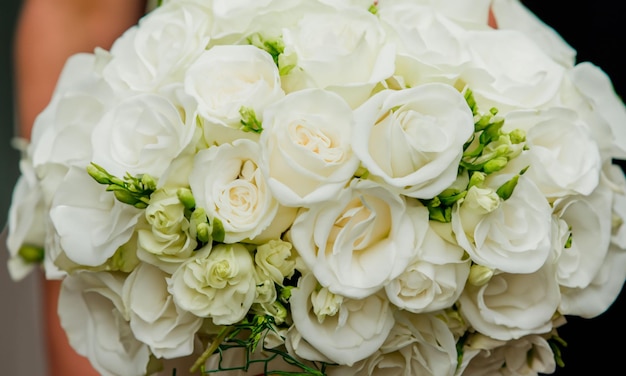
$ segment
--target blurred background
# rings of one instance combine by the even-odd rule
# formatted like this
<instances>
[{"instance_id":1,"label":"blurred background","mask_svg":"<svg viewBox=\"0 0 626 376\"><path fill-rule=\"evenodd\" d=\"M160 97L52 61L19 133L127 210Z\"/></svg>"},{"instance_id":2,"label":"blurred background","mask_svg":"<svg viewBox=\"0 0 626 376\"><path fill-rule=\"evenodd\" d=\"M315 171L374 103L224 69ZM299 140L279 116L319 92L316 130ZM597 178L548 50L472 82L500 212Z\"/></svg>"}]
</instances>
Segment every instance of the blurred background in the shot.
<instances>
[{"instance_id":1,"label":"blurred background","mask_svg":"<svg viewBox=\"0 0 626 376\"><path fill-rule=\"evenodd\" d=\"M589 61L601 67L612 78L616 91L623 97L626 93L626 61L623 57L626 47L626 26L622 18L620 2L609 0L600 0L575 3L567 0L524 0L525 4L546 23L556 29L567 42L578 51L578 61ZM9 279L6 269L6 253L0 255L0 339L0 374L15 376L45 376L45 366L40 338L41 324L36 314L39 309L38 276L34 273L25 280L15 284ZM556 375L601 375L620 374L614 370L619 367L623 350L620 342L626 335L626 291L623 292L611 309L599 317L589 320L573 318L560 330L560 334L570 344L564 351L565 369L557 371ZM11 139L14 134L14 123L11 55L16 17L21 2L17 0L1 0L0 5L0 163L0 228L5 224L13 186L18 176L18 154L11 146Z\"/></svg>"}]
</instances>

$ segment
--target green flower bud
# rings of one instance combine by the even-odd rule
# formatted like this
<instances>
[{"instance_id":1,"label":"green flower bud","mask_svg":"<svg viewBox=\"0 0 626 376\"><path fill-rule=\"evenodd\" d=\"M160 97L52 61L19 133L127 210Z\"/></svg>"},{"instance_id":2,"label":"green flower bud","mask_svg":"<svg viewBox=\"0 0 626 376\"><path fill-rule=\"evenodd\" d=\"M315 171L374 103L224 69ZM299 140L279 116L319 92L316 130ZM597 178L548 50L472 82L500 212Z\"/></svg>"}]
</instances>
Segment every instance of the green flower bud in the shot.
<instances>
[{"instance_id":1,"label":"green flower bud","mask_svg":"<svg viewBox=\"0 0 626 376\"><path fill-rule=\"evenodd\" d=\"M490 160L484 164L483 171L488 174L491 173L498 171L502 169L507 165L508 161L509 160L505 157L497 157Z\"/></svg>"},{"instance_id":2,"label":"green flower bud","mask_svg":"<svg viewBox=\"0 0 626 376\"><path fill-rule=\"evenodd\" d=\"M512 144L518 144L522 143L526 141L526 134L524 130L519 129L515 129L509 133L509 137Z\"/></svg>"},{"instance_id":3,"label":"green flower bud","mask_svg":"<svg viewBox=\"0 0 626 376\"><path fill-rule=\"evenodd\" d=\"M475 286L482 286L490 281L494 274L494 272L492 269L482 265L475 264L471 266L470 271L469 277L468 279L469 283Z\"/></svg>"},{"instance_id":4,"label":"green flower bud","mask_svg":"<svg viewBox=\"0 0 626 376\"><path fill-rule=\"evenodd\" d=\"M27 263L40 263L44 261L44 249L40 247L24 244L18 251L19 257L23 259Z\"/></svg>"},{"instance_id":5,"label":"green flower bud","mask_svg":"<svg viewBox=\"0 0 626 376\"><path fill-rule=\"evenodd\" d=\"M468 188L470 188L473 186L481 187L483 185L486 178L486 174L482 172L477 171L472 173L469 183Z\"/></svg>"},{"instance_id":6,"label":"green flower bud","mask_svg":"<svg viewBox=\"0 0 626 376\"><path fill-rule=\"evenodd\" d=\"M190 189L186 188L179 188L177 191L177 196L185 208L190 210L194 209L196 204L195 199Z\"/></svg>"},{"instance_id":7,"label":"green flower bud","mask_svg":"<svg viewBox=\"0 0 626 376\"><path fill-rule=\"evenodd\" d=\"M111 175L109 174L103 169L99 166L93 163L92 163L87 166L87 171L90 176L100 184L111 184Z\"/></svg>"},{"instance_id":8,"label":"green flower bud","mask_svg":"<svg viewBox=\"0 0 626 376\"><path fill-rule=\"evenodd\" d=\"M143 174L142 176L141 174L141 184L144 191L155 191L156 189L156 181L152 176L147 174Z\"/></svg>"},{"instance_id":9,"label":"green flower bud","mask_svg":"<svg viewBox=\"0 0 626 376\"><path fill-rule=\"evenodd\" d=\"M198 223L196 227L196 235L199 241L204 242L202 243L207 243L212 240L211 239L211 229L208 223L206 222L201 222L203 223Z\"/></svg>"}]
</instances>

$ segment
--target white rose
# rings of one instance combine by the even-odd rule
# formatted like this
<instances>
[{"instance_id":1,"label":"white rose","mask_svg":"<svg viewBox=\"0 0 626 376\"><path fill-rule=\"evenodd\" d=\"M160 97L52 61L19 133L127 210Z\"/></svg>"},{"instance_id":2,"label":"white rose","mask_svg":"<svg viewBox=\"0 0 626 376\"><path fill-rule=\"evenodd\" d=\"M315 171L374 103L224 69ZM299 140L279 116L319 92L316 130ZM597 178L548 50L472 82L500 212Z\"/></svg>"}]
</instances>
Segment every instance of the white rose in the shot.
<instances>
[{"instance_id":1,"label":"white rose","mask_svg":"<svg viewBox=\"0 0 626 376\"><path fill-rule=\"evenodd\" d=\"M30 149L34 166L38 168L43 165L54 163L66 165L73 165L84 166L89 163L92 152L90 136L92 130L115 97L112 91L95 70L97 58L94 54L77 54L69 58L63 68L52 98L49 104L37 117L34 123Z\"/></svg>"},{"instance_id":2,"label":"white rose","mask_svg":"<svg viewBox=\"0 0 626 376\"><path fill-rule=\"evenodd\" d=\"M448 74L460 71L460 66L470 58L466 49L463 37L465 30L459 25L435 9L432 4L418 4L414 1L401 1L399 2L380 2L377 15L390 31L389 38L398 41L398 54L410 56L425 64L432 65L445 69ZM420 71L415 74L422 74Z\"/></svg>"},{"instance_id":3,"label":"white rose","mask_svg":"<svg viewBox=\"0 0 626 376\"><path fill-rule=\"evenodd\" d=\"M516 30L521 32L532 39L538 46L556 62L568 68L573 67L576 59L576 51L551 27L547 25L527 8L523 3L517 0L494 0L491 5L491 9L494 15L499 30Z\"/></svg>"},{"instance_id":4,"label":"white rose","mask_svg":"<svg viewBox=\"0 0 626 376\"><path fill-rule=\"evenodd\" d=\"M240 111L243 107L253 110L258 120L262 121L263 110L268 105L283 97L284 93L281 87L278 69L271 56L266 52L254 46L248 45L225 45L215 46L204 52L194 62L185 72L184 84L185 92L196 100L198 115L209 121L231 128L240 129L242 117ZM211 138L209 133L205 138Z\"/></svg>"},{"instance_id":5,"label":"white rose","mask_svg":"<svg viewBox=\"0 0 626 376\"><path fill-rule=\"evenodd\" d=\"M317 89L311 89L293 93L266 109L260 143L262 150L262 169L274 197L286 206L308 206L334 198L344 187L357 169L359 161L352 151L350 140L353 135L353 118L351 109L339 96L330 92Z\"/></svg>"},{"instance_id":6,"label":"white rose","mask_svg":"<svg viewBox=\"0 0 626 376\"><path fill-rule=\"evenodd\" d=\"M626 251L624 230L626 217L624 210L626 180L622 171L617 165L609 164L601 181L601 189L584 199L585 204L578 203L578 210L567 209L568 213L564 213L566 222L571 226L571 240L570 247L562 250L560 258L558 259L560 283L563 296L560 309L563 314L569 314L589 318L595 317L606 311L619 295L626 279ZM609 245L606 234L612 228ZM612 222L607 216L612 213ZM611 209L606 208L610 205Z\"/></svg>"},{"instance_id":7,"label":"white rose","mask_svg":"<svg viewBox=\"0 0 626 376\"><path fill-rule=\"evenodd\" d=\"M531 273L540 268L547 260L552 249L552 209L543 195L535 185L523 175L519 179L512 195L507 200L503 200L499 206L490 212L485 212L483 207L477 207L471 200L459 202L452 210L452 228L459 245L466 250L474 262L490 268L513 273ZM492 183L495 189L512 176L501 175L496 177Z\"/></svg>"},{"instance_id":8,"label":"white rose","mask_svg":"<svg viewBox=\"0 0 626 376\"><path fill-rule=\"evenodd\" d=\"M168 274L148 264L141 264L127 277L122 290L122 297L124 304L127 308L130 322L130 327L136 339L148 345L153 355L159 358L173 358L186 356L192 354L194 349L194 334L202 324L202 319L188 312L184 311L175 305L172 297L167 290L167 282Z\"/></svg>"},{"instance_id":9,"label":"white rose","mask_svg":"<svg viewBox=\"0 0 626 376\"><path fill-rule=\"evenodd\" d=\"M437 83L431 83L400 91L385 90L375 95L355 111L355 126L352 147L364 166L374 179L381 181L395 191L416 198L432 198L452 184L457 176L458 166L463 150L463 146L474 132L474 123L472 113L463 96L451 86Z\"/></svg>"},{"instance_id":10,"label":"white rose","mask_svg":"<svg viewBox=\"0 0 626 376\"><path fill-rule=\"evenodd\" d=\"M123 100L107 112L92 132L93 157L92 161L101 166L114 176L123 177L127 172L132 175L143 174L148 174L158 179L167 169L172 161L184 150L191 141L195 130L193 123L185 124L177 107L165 97L153 94L140 94Z\"/></svg>"},{"instance_id":11,"label":"white rose","mask_svg":"<svg viewBox=\"0 0 626 376\"><path fill-rule=\"evenodd\" d=\"M126 310L121 297L124 278L123 274L100 272L80 272L68 276L63 280L59 297L58 308L61 325L67 334L70 345L75 349L77 353L88 358L92 366L103 376L117 376L121 375L136 376L141 376L145 375L150 356L150 352L147 346L135 338L129 325L128 318L125 314Z\"/></svg>"},{"instance_id":12,"label":"white rose","mask_svg":"<svg viewBox=\"0 0 626 376\"><path fill-rule=\"evenodd\" d=\"M507 342L498 341L476 334L467 339L464 350L465 357L471 358L461 374L466 375L478 376L507 375L525 375L552 374L556 369L556 364L553 352L548 342L544 337L537 335L530 335Z\"/></svg>"},{"instance_id":13,"label":"white rose","mask_svg":"<svg viewBox=\"0 0 626 376\"><path fill-rule=\"evenodd\" d=\"M401 308L414 313L429 312L451 307L458 298L462 291L470 271L470 260L466 257L463 249L457 245L446 241L439 236L433 229L429 228L416 256L403 273L384 287L391 303Z\"/></svg>"},{"instance_id":14,"label":"white rose","mask_svg":"<svg viewBox=\"0 0 626 376\"><path fill-rule=\"evenodd\" d=\"M258 144L249 140L241 139L235 141L231 144L224 144L199 151L196 155L190 177L190 186L196 201L197 206L205 210L209 218L218 218L224 226L226 243L235 243L245 239L254 241L255 237L262 236L264 231L269 228L276 217L280 206L268 188L264 177L259 167L260 148ZM296 209L291 209L292 213L282 213L288 217L293 218ZM285 230L291 223L284 223L286 227L279 229L279 233Z\"/></svg>"},{"instance_id":15,"label":"white rose","mask_svg":"<svg viewBox=\"0 0 626 376\"><path fill-rule=\"evenodd\" d=\"M416 256L428 228L428 210L420 204L409 202L402 198L369 181L355 181L350 190L343 191L336 200L322 203L299 213L291 229L291 241L306 265L312 272L324 287L328 287L331 292L357 299L363 298L376 292L401 274Z\"/></svg>"},{"instance_id":16,"label":"white rose","mask_svg":"<svg viewBox=\"0 0 626 376\"><path fill-rule=\"evenodd\" d=\"M252 304L256 293L253 259L246 247L240 244L220 244L213 247L208 256L195 258L182 264L168 282L168 290L173 296L177 306L198 316L211 318L216 325L229 325L238 322L246 315Z\"/></svg>"},{"instance_id":17,"label":"white rose","mask_svg":"<svg viewBox=\"0 0 626 376\"><path fill-rule=\"evenodd\" d=\"M490 31L469 31L467 36L468 40L468 47L472 56L471 62L461 76L473 92L479 108L486 109L496 107L501 113L505 113L512 109L525 108L537 108L545 105L557 98L566 69L554 61L535 43L528 37L521 32L510 30L500 30L496 32Z\"/></svg>"},{"instance_id":18,"label":"white rose","mask_svg":"<svg viewBox=\"0 0 626 376\"><path fill-rule=\"evenodd\" d=\"M294 275L296 263L295 258L296 252L292 249L293 247L291 243L281 240L270 240L270 241L257 247L255 254L255 263L260 274L267 277L276 284L282 285L285 278L290 278Z\"/></svg>"},{"instance_id":19,"label":"white rose","mask_svg":"<svg viewBox=\"0 0 626 376\"><path fill-rule=\"evenodd\" d=\"M328 376L387 376L391 375L404 376L435 376L454 375L457 365L457 356L454 336L443 321L435 316L428 314L416 315L399 311L396 315L396 323L381 348L371 356L349 367L348 366L328 367Z\"/></svg>"},{"instance_id":20,"label":"white rose","mask_svg":"<svg viewBox=\"0 0 626 376\"><path fill-rule=\"evenodd\" d=\"M154 92L164 86L173 82L180 82L187 68L206 48L210 39L209 30L211 17L202 7L189 1L176 1L167 3L152 11L142 18L137 26L132 27L116 40L111 49L112 59L103 71L104 78L119 91L129 90L144 92Z\"/></svg>"},{"instance_id":21,"label":"white rose","mask_svg":"<svg viewBox=\"0 0 626 376\"><path fill-rule=\"evenodd\" d=\"M509 113L505 118L505 128L510 129L521 129L526 131L526 144L529 149L513 160L509 169L514 168L518 170L525 167L530 166L525 175L535 182L538 187L550 201L556 198L572 194L579 194L586 195L592 192L598 184L602 162L598 146L593 139L590 131L573 111L563 108L554 107L544 111L517 111Z\"/></svg>"},{"instance_id":22,"label":"white rose","mask_svg":"<svg viewBox=\"0 0 626 376\"><path fill-rule=\"evenodd\" d=\"M486 284L479 286L468 284L459 299L462 315L476 331L492 338L505 341L520 338L526 335L546 333L552 329L552 316L556 312L561 299L553 265L547 264L540 269L533 273L523 274L516 274L502 273L494 275Z\"/></svg>"},{"instance_id":23,"label":"white rose","mask_svg":"<svg viewBox=\"0 0 626 376\"><path fill-rule=\"evenodd\" d=\"M159 189L151 194L149 203L144 212L145 225L139 226L137 231L138 235L138 243L137 254L140 259L156 266L169 273L173 273L182 262L192 256L197 245L196 239L190 236L189 221L185 216L185 208L179 199L175 190L171 189Z\"/></svg>"},{"instance_id":24,"label":"white rose","mask_svg":"<svg viewBox=\"0 0 626 376\"><path fill-rule=\"evenodd\" d=\"M609 159L613 158L626 159L626 130L623 125L626 121L626 108L623 101L616 92L610 78L601 68L589 62L581 62L569 71L567 76L572 86L564 85L562 91L562 100L564 104L578 112L587 123L594 137L603 153L603 159Z\"/></svg>"},{"instance_id":25,"label":"white rose","mask_svg":"<svg viewBox=\"0 0 626 376\"><path fill-rule=\"evenodd\" d=\"M43 252L44 245L46 238L46 210L41 189L31 162L28 158L23 158L20 162L20 170L21 174L13 189L8 216L8 230L6 244L9 253L8 270L11 277L15 282L21 280L29 274L38 263L33 260L27 261L18 254L23 246L38 248Z\"/></svg>"},{"instance_id":26,"label":"white rose","mask_svg":"<svg viewBox=\"0 0 626 376\"><path fill-rule=\"evenodd\" d=\"M91 178L84 170L72 167L59 187L53 200L50 210L50 217L60 243L61 247L68 258L75 263L86 266L97 266L102 264L115 253L118 248L130 239L142 211L130 205L122 203L116 200L112 192L106 191L104 187Z\"/></svg>"},{"instance_id":27,"label":"white rose","mask_svg":"<svg viewBox=\"0 0 626 376\"><path fill-rule=\"evenodd\" d=\"M391 76L394 69L395 47L388 41L382 26L375 15L362 8L342 8L305 13L296 25L283 30L284 52L285 59L295 59L298 65L282 78L286 93L311 87L331 90L340 93L352 107L356 107L368 97L375 84Z\"/></svg>"},{"instance_id":28,"label":"white rose","mask_svg":"<svg viewBox=\"0 0 626 376\"><path fill-rule=\"evenodd\" d=\"M293 289L290 304L295 328L309 344L333 362L350 366L356 362L373 354L383 343L394 323L393 311L384 295L378 294L372 295L362 300L344 299L338 313L326 316L321 322L313 311L313 304L311 298L312 293L316 290L317 282L312 274L307 274L299 280L298 287Z\"/></svg>"},{"instance_id":29,"label":"white rose","mask_svg":"<svg viewBox=\"0 0 626 376\"><path fill-rule=\"evenodd\" d=\"M585 288L597 274L603 263L608 250L611 238L612 201L613 193L606 182L601 182L591 195L585 196L577 195L564 198L555 202L554 213L556 217L564 221L570 230L570 243L567 248L560 248L557 260L557 277L560 285L571 288Z\"/></svg>"}]
</instances>

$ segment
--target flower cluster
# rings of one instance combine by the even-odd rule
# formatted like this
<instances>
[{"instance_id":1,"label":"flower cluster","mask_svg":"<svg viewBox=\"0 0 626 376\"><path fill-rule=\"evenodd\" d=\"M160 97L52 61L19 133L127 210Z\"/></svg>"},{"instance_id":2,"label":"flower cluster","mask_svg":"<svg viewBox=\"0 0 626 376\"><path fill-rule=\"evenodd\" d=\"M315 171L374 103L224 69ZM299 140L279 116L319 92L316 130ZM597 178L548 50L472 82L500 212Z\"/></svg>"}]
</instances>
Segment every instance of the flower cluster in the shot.
<instances>
[{"instance_id":1,"label":"flower cluster","mask_svg":"<svg viewBox=\"0 0 626 376\"><path fill-rule=\"evenodd\" d=\"M615 300L626 278L626 179L614 159L626 159L626 108L615 93L608 77L594 64L575 62L575 51L516 0L439 1L431 0L166 0L105 50L69 58L50 103L36 120L31 142L25 147L10 213L8 245L10 273L17 281L42 262L48 279L63 279L58 311L71 345L103 375L147 375L160 370L277 372L319 375L534 375L553 372L561 364L558 328L568 315L590 318L603 313Z\"/></svg>"}]
</instances>

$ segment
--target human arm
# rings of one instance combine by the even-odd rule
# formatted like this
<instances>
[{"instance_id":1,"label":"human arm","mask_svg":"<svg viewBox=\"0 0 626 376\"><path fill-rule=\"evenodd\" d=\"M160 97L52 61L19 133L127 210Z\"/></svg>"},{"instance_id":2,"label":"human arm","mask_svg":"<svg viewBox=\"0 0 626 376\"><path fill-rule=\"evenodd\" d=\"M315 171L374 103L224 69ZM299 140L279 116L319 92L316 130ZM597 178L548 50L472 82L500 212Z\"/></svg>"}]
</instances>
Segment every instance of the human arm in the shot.
<instances>
[{"instance_id":1,"label":"human arm","mask_svg":"<svg viewBox=\"0 0 626 376\"><path fill-rule=\"evenodd\" d=\"M36 117L48 104L60 73L68 57L79 52L92 52L96 46L108 49L116 38L136 22L145 11L145 0L24 0L15 32L14 57L15 88L17 117L19 128L18 132L21 137L30 138L32 126ZM77 355L68 344L66 335L60 326L57 311L57 302L60 285L60 281L45 281L43 307L45 347L47 352L49 372L50 376L73 375L89 376L97 374L91 367L86 359Z\"/></svg>"}]
</instances>

